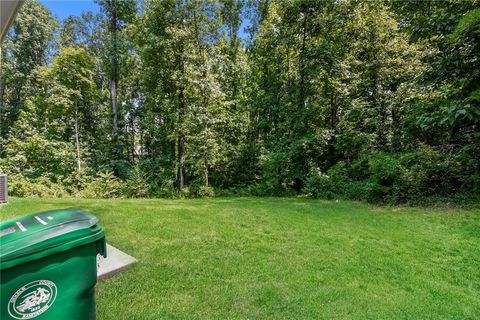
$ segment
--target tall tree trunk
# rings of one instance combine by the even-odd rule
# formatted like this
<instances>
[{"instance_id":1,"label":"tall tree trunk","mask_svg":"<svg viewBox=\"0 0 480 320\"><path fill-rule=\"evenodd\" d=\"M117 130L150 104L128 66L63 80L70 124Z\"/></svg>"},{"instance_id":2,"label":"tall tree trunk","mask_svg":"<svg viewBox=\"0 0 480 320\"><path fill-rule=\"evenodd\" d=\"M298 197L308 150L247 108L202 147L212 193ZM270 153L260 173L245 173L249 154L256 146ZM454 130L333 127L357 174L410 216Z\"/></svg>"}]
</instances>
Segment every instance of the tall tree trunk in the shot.
<instances>
[{"instance_id":1,"label":"tall tree trunk","mask_svg":"<svg viewBox=\"0 0 480 320\"><path fill-rule=\"evenodd\" d=\"M185 182L184 179L185 154L185 138L184 134L181 132L179 133L178 142L178 163L177 178L177 182L179 190L183 190Z\"/></svg>"},{"instance_id":2,"label":"tall tree trunk","mask_svg":"<svg viewBox=\"0 0 480 320\"><path fill-rule=\"evenodd\" d=\"M178 189L181 190L184 188L185 182L184 176L185 158L185 137L184 128L185 106L185 90L183 82L185 70L184 66L183 45L180 49L179 58L179 69L181 74L179 87L178 92L178 126L179 128L177 149L178 153L178 157L177 180Z\"/></svg>"},{"instance_id":3,"label":"tall tree trunk","mask_svg":"<svg viewBox=\"0 0 480 320\"><path fill-rule=\"evenodd\" d=\"M130 133L131 140L130 144L131 144L130 148L131 152L131 159L132 163L135 163L135 156L136 158L135 149L135 138L136 134L135 130L133 116L132 119L130 121L130 127L131 135Z\"/></svg>"},{"instance_id":4,"label":"tall tree trunk","mask_svg":"<svg viewBox=\"0 0 480 320\"><path fill-rule=\"evenodd\" d=\"M381 81L379 73L380 73L380 66L377 57L377 51L380 50L376 47L378 40L378 35L376 30L372 30L370 34L370 45L369 50L371 51L369 55L371 60L368 62L371 64L369 72L371 75L371 80L372 90L371 101L373 110L377 113L377 125L375 130L376 136L376 143L379 148L385 151L387 146L386 131L386 108L381 95L381 86L380 88Z\"/></svg>"},{"instance_id":5,"label":"tall tree trunk","mask_svg":"<svg viewBox=\"0 0 480 320\"><path fill-rule=\"evenodd\" d=\"M119 73L118 58L118 50L117 46L118 42L117 35L118 37L118 19L116 9L116 5L114 5L112 0L112 14L110 20L111 44L113 48L110 58L110 90L112 109L112 163L115 174L119 175L118 161L122 152L118 137L118 117L119 113L118 98Z\"/></svg>"},{"instance_id":6,"label":"tall tree trunk","mask_svg":"<svg viewBox=\"0 0 480 320\"><path fill-rule=\"evenodd\" d=\"M209 176L208 159L207 152L205 152L204 157L204 178L205 186L208 187L209 185Z\"/></svg>"},{"instance_id":7,"label":"tall tree trunk","mask_svg":"<svg viewBox=\"0 0 480 320\"><path fill-rule=\"evenodd\" d=\"M2 74L0 76L0 100L2 103L3 104L5 100L4 101L5 85L4 76L3 71ZM4 65L2 63L2 62L4 59L4 51L3 51L0 46L0 66ZM0 118L1 120L1 116Z\"/></svg>"},{"instance_id":8,"label":"tall tree trunk","mask_svg":"<svg viewBox=\"0 0 480 320\"><path fill-rule=\"evenodd\" d=\"M235 110L237 109L237 98L238 94L239 78L238 73L234 71L232 74L231 84L232 90L232 95L231 99L233 102L232 106L234 111ZM231 45L232 54L231 57L231 65L233 66L237 66L238 45L237 40L237 32L238 28L233 32L232 30Z\"/></svg>"},{"instance_id":9,"label":"tall tree trunk","mask_svg":"<svg viewBox=\"0 0 480 320\"><path fill-rule=\"evenodd\" d=\"M5 91L5 84L3 71L0 75L0 107L3 109L5 101L4 99ZM7 119L7 118L4 112L0 113L0 139L2 139L6 138L6 134L5 129L8 127L4 125ZM4 58L4 51L2 51L0 46L0 66L2 66L2 62ZM3 153L2 144L0 144L0 155Z\"/></svg>"},{"instance_id":10,"label":"tall tree trunk","mask_svg":"<svg viewBox=\"0 0 480 320\"><path fill-rule=\"evenodd\" d=\"M79 135L78 116L78 108L77 101L74 102L75 106L75 110L74 123L76 147L77 157L77 171L80 172L81 170L81 161L80 152Z\"/></svg>"},{"instance_id":11,"label":"tall tree trunk","mask_svg":"<svg viewBox=\"0 0 480 320\"><path fill-rule=\"evenodd\" d=\"M400 118L398 110L394 107L393 107L391 111L392 125L393 136L392 139L392 150L397 151L401 150L401 137Z\"/></svg>"},{"instance_id":12,"label":"tall tree trunk","mask_svg":"<svg viewBox=\"0 0 480 320\"><path fill-rule=\"evenodd\" d=\"M177 182L179 190L183 190L185 183L184 175L185 161L185 135L183 126L184 124L185 109L185 105L184 88L182 83L179 89L178 98L179 102L178 107L178 114L179 120L178 127L179 125L178 146L177 144L178 152L178 163L177 178ZM183 61L182 63L182 70L183 68Z\"/></svg>"},{"instance_id":13,"label":"tall tree trunk","mask_svg":"<svg viewBox=\"0 0 480 320\"><path fill-rule=\"evenodd\" d=\"M387 111L384 103L381 100L377 102L378 104L379 120L378 118L377 140L378 145L381 149L386 150L388 149L387 128Z\"/></svg>"},{"instance_id":14,"label":"tall tree trunk","mask_svg":"<svg viewBox=\"0 0 480 320\"><path fill-rule=\"evenodd\" d=\"M306 100L305 95L305 72L306 67L305 62L306 58L305 56L306 44L307 30L308 12L308 8L303 12L302 33L302 39L299 60L300 58L299 74L300 72L300 81L299 106L302 110L304 109Z\"/></svg>"},{"instance_id":15,"label":"tall tree trunk","mask_svg":"<svg viewBox=\"0 0 480 320\"><path fill-rule=\"evenodd\" d=\"M330 128L332 132L332 136L329 142L328 149L328 165L332 167L335 163L335 145L336 141L337 111L337 101L335 93L333 87L333 85L330 85Z\"/></svg>"},{"instance_id":16,"label":"tall tree trunk","mask_svg":"<svg viewBox=\"0 0 480 320\"><path fill-rule=\"evenodd\" d=\"M111 95L112 111L112 136L115 143L118 133L118 94L117 96L118 80L113 78L110 81L110 91Z\"/></svg>"},{"instance_id":17,"label":"tall tree trunk","mask_svg":"<svg viewBox=\"0 0 480 320\"><path fill-rule=\"evenodd\" d=\"M201 86L201 90L203 105L204 116L203 125L203 130L205 134L205 151L203 157L203 162L204 182L206 187L210 186L209 185L209 179L208 156L208 132L209 104L210 102L209 97L209 93L207 88L208 84L208 75L207 66L210 64L209 59L205 51L202 43L200 39L199 29L197 17L196 13L194 11L194 16L195 36L199 52L202 59L202 63L205 67L202 72L202 77L204 82ZM231 99L235 99L234 95Z\"/></svg>"}]
</instances>

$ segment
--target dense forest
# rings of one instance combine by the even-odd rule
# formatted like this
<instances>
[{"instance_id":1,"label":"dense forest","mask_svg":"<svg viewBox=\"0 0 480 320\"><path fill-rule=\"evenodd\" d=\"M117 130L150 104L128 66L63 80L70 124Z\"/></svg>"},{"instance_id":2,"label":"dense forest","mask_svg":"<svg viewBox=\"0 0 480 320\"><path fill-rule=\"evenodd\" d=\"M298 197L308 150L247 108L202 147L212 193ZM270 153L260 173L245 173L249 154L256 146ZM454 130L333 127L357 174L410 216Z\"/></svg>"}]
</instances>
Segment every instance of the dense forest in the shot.
<instances>
[{"instance_id":1,"label":"dense forest","mask_svg":"<svg viewBox=\"0 0 480 320\"><path fill-rule=\"evenodd\" d=\"M58 21L40 2L29 0L24 3L2 47L0 94L0 171L9 175L11 194L20 196L145 197L181 197L241 195L302 195L314 197L396 203L446 199L455 200L478 198L480 194L480 1L465 1L229 0L144 0L96 0L101 13L87 12Z\"/></svg>"}]
</instances>

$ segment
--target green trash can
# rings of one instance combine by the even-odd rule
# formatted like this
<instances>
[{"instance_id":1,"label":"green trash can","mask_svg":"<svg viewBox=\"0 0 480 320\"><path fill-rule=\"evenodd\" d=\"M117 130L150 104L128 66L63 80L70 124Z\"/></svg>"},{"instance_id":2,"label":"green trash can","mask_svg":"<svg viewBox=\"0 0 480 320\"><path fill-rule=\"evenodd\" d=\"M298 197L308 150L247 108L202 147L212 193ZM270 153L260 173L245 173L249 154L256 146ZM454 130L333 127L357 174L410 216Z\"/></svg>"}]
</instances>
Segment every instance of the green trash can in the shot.
<instances>
[{"instance_id":1,"label":"green trash can","mask_svg":"<svg viewBox=\"0 0 480 320\"><path fill-rule=\"evenodd\" d=\"M0 248L1 296L0 319L52 319L84 320L95 319L95 300L94 289L97 279L97 254L106 257L106 246L104 230L99 224L97 218L79 209L64 209L33 214L3 222L0 226Z\"/></svg>"}]
</instances>

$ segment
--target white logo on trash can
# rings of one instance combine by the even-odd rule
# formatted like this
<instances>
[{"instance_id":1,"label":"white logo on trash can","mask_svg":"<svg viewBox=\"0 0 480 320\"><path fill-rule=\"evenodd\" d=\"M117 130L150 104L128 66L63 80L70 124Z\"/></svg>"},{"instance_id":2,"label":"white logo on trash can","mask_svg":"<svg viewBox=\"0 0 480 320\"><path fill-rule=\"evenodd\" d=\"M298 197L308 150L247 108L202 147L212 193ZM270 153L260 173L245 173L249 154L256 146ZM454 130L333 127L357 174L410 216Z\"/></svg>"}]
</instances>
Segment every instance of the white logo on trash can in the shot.
<instances>
[{"instance_id":1,"label":"white logo on trash can","mask_svg":"<svg viewBox=\"0 0 480 320\"><path fill-rule=\"evenodd\" d=\"M25 285L15 292L9 300L8 311L11 316L16 319L28 319L35 318L49 309L56 299L57 293L57 287L52 281L46 280L36 280Z\"/></svg>"}]
</instances>

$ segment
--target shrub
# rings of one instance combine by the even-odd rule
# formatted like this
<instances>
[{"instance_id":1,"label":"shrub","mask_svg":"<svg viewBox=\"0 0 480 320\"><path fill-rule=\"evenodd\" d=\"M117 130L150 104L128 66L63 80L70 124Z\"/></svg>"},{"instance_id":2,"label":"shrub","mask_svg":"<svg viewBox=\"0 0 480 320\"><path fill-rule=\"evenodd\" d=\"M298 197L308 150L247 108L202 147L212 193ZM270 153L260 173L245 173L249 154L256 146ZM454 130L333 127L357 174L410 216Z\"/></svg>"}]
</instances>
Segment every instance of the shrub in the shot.
<instances>
[{"instance_id":1,"label":"shrub","mask_svg":"<svg viewBox=\"0 0 480 320\"><path fill-rule=\"evenodd\" d=\"M214 188L210 186L205 186L203 182L204 181L197 180L192 183L189 188L190 194L188 194L192 197L197 197L201 198L208 197L212 197L215 195Z\"/></svg>"},{"instance_id":2,"label":"shrub","mask_svg":"<svg viewBox=\"0 0 480 320\"><path fill-rule=\"evenodd\" d=\"M116 198L122 196L122 188L123 190L122 182L117 178L114 175L111 171L105 171L107 172L101 173L88 184L84 189L79 192L78 196L86 198Z\"/></svg>"},{"instance_id":3,"label":"shrub","mask_svg":"<svg viewBox=\"0 0 480 320\"><path fill-rule=\"evenodd\" d=\"M190 192L189 188L185 188L181 191L178 190L175 186L175 181L172 179L165 179L160 185L153 189L152 193L151 193L153 197L161 198L178 199L182 199L188 196Z\"/></svg>"},{"instance_id":4,"label":"shrub","mask_svg":"<svg viewBox=\"0 0 480 320\"><path fill-rule=\"evenodd\" d=\"M349 171L348 167L344 161L340 161L329 169L326 174L330 177L332 191L336 194L343 194L347 186L351 180L349 177Z\"/></svg>"},{"instance_id":5,"label":"shrub","mask_svg":"<svg viewBox=\"0 0 480 320\"><path fill-rule=\"evenodd\" d=\"M144 198L149 196L151 192L150 191L150 186L147 182L147 176L141 172L140 168L137 165L131 172L129 177L123 184L123 189L121 190L121 194L126 197L133 198Z\"/></svg>"},{"instance_id":6,"label":"shrub","mask_svg":"<svg viewBox=\"0 0 480 320\"><path fill-rule=\"evenodd\" d=\"M383 186L388 189L391 188L398 178L401 170L401 166L398 157L398 155L381 152L374 152L370 157L368 162L371 181Z\"/></svg>"},{"instance_id":7,"label":"shrub","mask_svg":"<svg viewBox=\"0 0 480 320\"><path fill-rule=\"evenodd\" d=\"M366 201L369 199L373 199L372 190L376 187L372 183L364 181L349 181L345 186L342 193L343 196L348 199L362 201Z\"/></svg>"},{"instance_id":8,"label":"shrub","mask_svg":"<svg viewBox=\"0 0 480 320\"><path fill-rule=\"evenodd\" d=\"M195 195L199 197L203 197L210 198L215 196L214 188L210 186L200 186L197 191Z\"/></svg>"},{"instance_id":9,"label":"shrub","mask_svg":"<svg viewBox=\"0 0 480 320\"><path fill-rule=\"evenodd\" d=\"M305 186L303 189L303 193L310 197L317 198L323 198L330 199L334 197L335 195L333 191L333 185L331 180L329 176L321 172L319 168L313 168L307 178L305 182Z\"/></svg>"},{"instance_id":10,"label":"shrub","mask_svg":"<svg viewBox=\"0 0 480 320\"><path fill-rule=\"evenodd\" d=\"M63 186L59 184L55 183L44 177L42 177L35 179L28 179L21 175L11 175L8 177L9 185L9 193L11 196L24 197L62 197L70 195L65 190Z\"/></svg>"}]
</instances>

